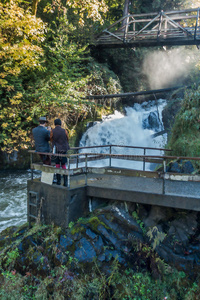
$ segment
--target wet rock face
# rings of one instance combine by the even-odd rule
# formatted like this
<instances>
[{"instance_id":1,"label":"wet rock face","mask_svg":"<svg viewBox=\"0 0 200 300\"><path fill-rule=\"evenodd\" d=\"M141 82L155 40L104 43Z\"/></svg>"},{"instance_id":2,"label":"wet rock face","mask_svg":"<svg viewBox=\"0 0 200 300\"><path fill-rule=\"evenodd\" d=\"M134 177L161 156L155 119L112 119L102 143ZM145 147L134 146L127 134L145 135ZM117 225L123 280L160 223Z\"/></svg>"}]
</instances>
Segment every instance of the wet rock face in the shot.
<instances>
[{"instance_id":1,"label":"wet rock face","mask_svg":"<svg viewBox=\"0 0 200 300\"><path fill-rule=\"evenodd\" d=\"M144 129L154 129L156 132L159 131L160 124L159 120L159 116L157 112L150 112L150 113L147 118L144 119L142 124Z\"/></svg>"},{"instance_id":2,"label":"wet rock face","mask_svg":"<svg viewBox=\"0 0 200 300\"><path fill-rule=\"evenodd\" d=\"M0 151L0 169L4 170L5 169L14 169L19 170L19 169L23 170L29 168L30 164L30 155L27 151L23 150L19 151L13 151L11 154Z\"/></svg>"},{"instance_id":3,"label":"wet rock face","mask_svg":"<svg viewBox=\"0 0 200 300\"><path fill-rule=\"evenodd\" d=\"M70 228L66 230L59 228L48 226L39 226L28 231L26 227L16 231L16 227L1 233L0 237L1 267L15 269L23 274L28 271L43 276L48 276L53 268L57 266L66 265L69 269L78 273L84 270L90 271L91 266L94 265L94 260L103 268L109 272L109 267L115 259L123 266L140 270L146 269L151 271L155 276L159 277L159 268L156 268L157 255L166 262L174 266L178 269L190 273L194 275L200 264L200 236L199 215L195 212L188 212L166 208L158 207L146 207L142 205L137 207L137 212L129 210L134 206L128 205L124 206L118 203L101 209L97 209L94 214L86 219L81 219ZM10 265L9 253L12 253L13 260Z\"/></svg>"},{"instance_id":4,"label":"wet rock face","mask_svg":"<svg viewBox=\"0 0 200 300\"><path fill-rule=\"evenodd\" d=\"M154 213L150 213L148 218L145 222L148 220L148 222L159 228L159 231L166 234L166 236L164 240L157 245L156 251L159 255L164 261L173 265L179 270L189 272L192 276L200 266L200 245L199 232L200 228L198 220L199 216L197 212L188 212L184 211L161 208L158 209L158 215L157 217L159 225L155 223L156 216L154 207ZM162 209L163 211L164 218L160 218L162 214L161 215L160 211Z\"/></svg>"},{"instance_id":5,"label":"wet rock face","mask_svg":"<svg viewBox=\"0 0 200 300\"><path fill-rule=\"evenodd\" d=\"M162 118L165 130L167 130L167 132L171 132L170 131L173 126L175 119L175 117L179 111L181 107L181 100L180 100L177 98L173 100L166 106L165 107L162 113ZM183 97L183 95L179 95L182 97Z\"/></svg>"},{"instance_id":6,"label":"wet rock face","mask_svg":"<svg viewBox=\"0 0 200 300\"><path fill-rule=\"evenodd\" d=\"M194 172L194 168L192 162L190 161L181 161L183 160L179 161L172 162L167 166L166 171L169 172L177 173L192 174Z\"/></svg>"}]
</instances>

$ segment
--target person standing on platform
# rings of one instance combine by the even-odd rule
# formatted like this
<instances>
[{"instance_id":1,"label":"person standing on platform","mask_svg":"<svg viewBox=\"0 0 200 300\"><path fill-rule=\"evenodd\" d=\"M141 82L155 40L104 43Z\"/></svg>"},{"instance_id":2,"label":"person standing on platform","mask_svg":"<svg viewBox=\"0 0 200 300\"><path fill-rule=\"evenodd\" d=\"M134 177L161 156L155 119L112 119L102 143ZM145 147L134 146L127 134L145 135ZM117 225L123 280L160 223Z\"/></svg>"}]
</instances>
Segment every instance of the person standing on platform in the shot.
<instances>
[{"instance_id":1,"label":"person standing on platform","mask_svg":"<svg viewBox=\"0 0 200 300\"><path fill-rule=\"evenodd\" d=\"M48 128L47 125L48 121L47 121L46 117L40 117L39 120L39 126L38 126L32 130L33 135L35 143L35 146L36 152L42 152L49 153L51 150L49 143L50 139L50 133L51 129L48 125ZM51 157L47 155L40 154L40 157L43 163L43 164L50 165L51 165Z\"/></svg>"},{"instance_id":2,"label":"person standing on platform","mask_svg":"<svg viewBox=\"0 0 200 300\"><path fill-rule=\"evenodd\" d=\"M61 120L59 119L55 119L54 122L55 127L52 131L51 129L50 138L52 145L53 149L55 146L56 150L56 154L67 154L67 152L70 148L69 145L69 141L68 132L64 129L61 126ZM67 159L66 157L62 157L56 156L56 168L58 168L62 167L62 169L66 169L66 165ZM61 174L56 174L57 180L57 185L60 185L61 183ZM67 186L67 175L63 175L64 181L64 186Z\"/></svg>"}]
</instances>

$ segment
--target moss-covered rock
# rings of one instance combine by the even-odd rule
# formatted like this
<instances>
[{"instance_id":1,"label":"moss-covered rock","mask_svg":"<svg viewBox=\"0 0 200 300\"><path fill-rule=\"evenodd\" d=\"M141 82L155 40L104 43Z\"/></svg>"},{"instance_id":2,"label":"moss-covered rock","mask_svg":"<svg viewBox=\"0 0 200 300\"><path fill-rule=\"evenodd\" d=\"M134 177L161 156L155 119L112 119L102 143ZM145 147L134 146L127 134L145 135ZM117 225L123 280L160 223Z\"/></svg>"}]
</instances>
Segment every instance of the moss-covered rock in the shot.
<instances>
[{"instance_id":1,"label":"moss-covered rock","mask_svg":"<svg viewBox=\"0 0 200 300\"><path fill-rule=\"evenodd\" d=\"M190 280L186 273L196 279L198 273L200 254L199 247L200 243L196 243L199 236L198 213L189 214L177 211L176 214L167 212L163 217L157 219L157 227L144 228L143 216L151 215L151 208L146 209L146 214L144 205L137 206L137 212L131 210L132 206L127 204L126 209L121 204L117 203L110 206L99 209L87 218L80 218L77 223L71 223L67 229L53 226L36 225L29 229L27 224L19 228L10 228L2 232L1 237L5 242L0 251L0 298L5 299L28 299L85 299L125 299L130 296L140 299L163 299L166 295L175 299L189 299L190 295L194 296L199 295L198 281ZM175 270L173 264L181 271ZM192 217L193 223L189 222Z\"/></svg>"}]
</instances>

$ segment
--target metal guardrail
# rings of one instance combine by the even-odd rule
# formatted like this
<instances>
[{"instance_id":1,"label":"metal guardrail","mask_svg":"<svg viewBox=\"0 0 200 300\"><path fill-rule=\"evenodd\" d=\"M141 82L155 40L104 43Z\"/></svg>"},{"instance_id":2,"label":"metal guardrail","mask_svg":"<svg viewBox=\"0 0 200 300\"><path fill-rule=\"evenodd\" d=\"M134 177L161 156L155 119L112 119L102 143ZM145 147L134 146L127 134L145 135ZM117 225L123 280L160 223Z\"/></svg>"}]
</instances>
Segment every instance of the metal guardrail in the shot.
<instances>
[{"instance_id":1,"label":"metal guardrail","mask_svg":"<svg viewBox=\"0 0 200 300\"><path fill-rule=\"evenodd\" d=\"M96 37L95 42L97 46L110 47L116 46L127 47L137 46L174 45L198 45L200 41L199 12L199 8L195 9L191 9L179 11L170 11L166 12L162 11L158 13L134 14L129 14L123 17L105 29Z\"/></svg>"},{"instance_id":2,"label":"metal guardrail","mask_svg":"<svg viewBox=\"0 0 200 300\"><path fill-rule=\"evenodd\" d=\"M114 158L130 160L140 160L140 162L142 157L143 163L143 170L145 170L145 162L149 162L148 160L148 156L146 156L147 150L162 151L171 151L170 149L160 148L149 147L135 146L120 145L116 145L112 144L114 145L99 145L95 146L73 147L69 150L76 153L68 154L57 154L51 153L37 152L33 150L29 150L30 155L31 153L31 157L30 161L32 165L33 161L33 154L37 154L48 155L54 158L55 157L59 156L60 157L67 157L67 164L70 170L70 163L76 163L76 168L78 168L78 164L84 161L100 160L101 159L109 158L109 165L111 168L111 159ZM143 150L143 156L139 155L113 154L112 151L113 148L119 148ZM79 153L79 151L91 149L101 149L104 148L108 148L108 153L91 153L87 152L83 153L83 152Z\"/></svg>"},{"instance_id":3,"label":"metal guardrail","mask_svg":"<svg viewBox=\"0 0 200 300\"><path fill-rule=\"evenodd\" d=\"M106 173L105 168L108 168L110 173L114 175L116 172L111 172L112 166L112 159L121 159L129 161L138 161L143 162L143 171L139 172L145 172L147 176L149 173L153 173L145 170L146 163L154 163L162 165L162 171L159 172L159 176L163 178L163 192L164 194L165 179L173 179L169 176L166 176L166 165L167 161L174 160L188 160L199 161L200 157L191 157L159 155L147 155L146 150L171 151L170 149L147 147L134 146L116 145L104 145L102 146L77 147L71 148L71 151L77 152L72 154L58 154L50 153L36 152L33 150L29 150L31 157L31 179L33 179L33 170L35 169L51 173L57 173L61 174L68 175L68 188L70 188L70 176L85 174L85 185L87 185L87 177L88 173L97 174L99 169L99 173L103 172L102 168L96 168L88 167L88 161L96 161L104 159L109 159L108 165L103 167L105 173ZM43 165L40 163L33 163L33 155L40 154L48 155L52 157L67 157L67 169L59 169L52 166ZM136 149L143 149L143 155L114 154L112 152L112 147L118 147ZM108 153L96 153L84 152L78 153L78 151L85 149L94 149L97 148L108 148ZM200 179L190 175L187 180L199 181ZM132 169L129 173L133 175L136 170ZM80 167L80 163L84 163L84 166ZM72 168L72 164L76 166Z\"/></svg>"}]
</instances>

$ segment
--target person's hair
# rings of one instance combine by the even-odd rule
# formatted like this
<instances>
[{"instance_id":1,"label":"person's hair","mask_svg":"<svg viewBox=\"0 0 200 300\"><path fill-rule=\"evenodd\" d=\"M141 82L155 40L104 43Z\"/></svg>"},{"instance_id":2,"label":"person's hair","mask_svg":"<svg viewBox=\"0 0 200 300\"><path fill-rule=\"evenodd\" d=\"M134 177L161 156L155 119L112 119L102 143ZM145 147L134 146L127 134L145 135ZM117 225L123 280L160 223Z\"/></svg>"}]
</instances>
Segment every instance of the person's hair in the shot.
<instances>
[{"instance_id":1,"label":"person's hair","mask_svg":"<svg viewBox=\"0 0 200 300\"><path fill-rule=\"evenodd\" d=\"M60 125L61 127L61 120L59 119L55 119L54 122L55 125Z\"/></svg>"},{"instance_id":2,"label":"person's hair","mask_svg":"<svg viewBox=\"0 0 200 300\"><path fill-rule=\"evenodd\" d=\"M39 123L41 124L45 124L47 122L45 121L41 121L40 119Z\"/></svg>"}]
</instances>

